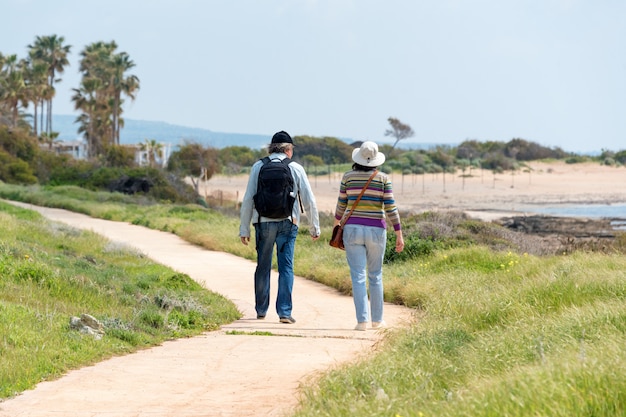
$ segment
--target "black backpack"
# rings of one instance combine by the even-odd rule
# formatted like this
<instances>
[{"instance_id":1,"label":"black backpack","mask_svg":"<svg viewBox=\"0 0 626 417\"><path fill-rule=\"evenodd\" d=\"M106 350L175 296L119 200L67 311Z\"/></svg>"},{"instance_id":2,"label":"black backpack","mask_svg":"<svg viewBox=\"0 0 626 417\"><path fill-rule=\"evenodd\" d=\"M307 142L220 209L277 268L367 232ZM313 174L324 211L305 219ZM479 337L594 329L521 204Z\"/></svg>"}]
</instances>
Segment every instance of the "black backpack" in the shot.
<instances>
[{"instance_id":1,"label":"black backpack","mask_svg":"<svg viewBox=\"0 0 626 417\"><path fill-rule=\"evenodd\" d=\"M263 164L259 172L257 191L253 198L256 209L261 216L274 219L291 217L295 200L294 187L294 181L289 164L293 161L287 157L278 162L272 162L268 156L262 159Z\"/></svg>"}]
</instances>

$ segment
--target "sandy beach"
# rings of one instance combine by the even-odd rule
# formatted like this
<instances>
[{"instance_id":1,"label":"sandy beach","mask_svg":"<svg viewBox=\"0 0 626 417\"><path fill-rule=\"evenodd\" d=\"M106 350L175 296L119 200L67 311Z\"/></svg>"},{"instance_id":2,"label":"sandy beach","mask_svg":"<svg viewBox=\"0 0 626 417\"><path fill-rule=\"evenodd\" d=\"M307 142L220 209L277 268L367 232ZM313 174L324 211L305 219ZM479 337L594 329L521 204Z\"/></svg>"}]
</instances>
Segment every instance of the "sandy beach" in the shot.
<instances>
[{"instance_id":1,"label":"sandy beach","mask_svg":"<svg viewBox=\"0 0 626 417\"><path fill-rule=\"evenodd\" d=\"M460 210L480 219L489 220L510 215L532 213L539 207L569 205L612 204L626 204L626 167L613 167L592 163L568 164L557 160L556 162L533 162L529 164L531 169L513 174L509 172L493 175L491 171L475 169L464 178L460 170L455 174L402 175L397 173L392 175L395 198L401 210L407 212L419 212L431 210ZM212 177L206 184L206 195L218 198L241 201L247 182L247 176L219 176ZM341 174L318 176L308 175L315 194L320 212L334 212ZM626 218L626 210L620 217Z\"/></svg>"}]
</instances>

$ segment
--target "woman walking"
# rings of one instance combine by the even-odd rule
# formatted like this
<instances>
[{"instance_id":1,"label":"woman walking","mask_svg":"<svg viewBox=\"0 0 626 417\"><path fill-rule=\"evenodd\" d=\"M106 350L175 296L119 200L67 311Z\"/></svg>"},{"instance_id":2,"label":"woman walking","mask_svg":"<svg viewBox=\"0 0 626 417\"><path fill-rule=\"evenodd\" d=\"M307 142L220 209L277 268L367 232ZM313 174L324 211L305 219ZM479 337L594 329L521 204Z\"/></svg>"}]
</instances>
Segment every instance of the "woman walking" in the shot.
<instances>
[{"instance_id":1,"label":"woman walking","mask_svg":"<svg viewBox=\"0 0 626 417\"><path fill-rule=\"evenodd\" d=\"M350 270L357 323L355 330L365 331L371 318L372 328L377 329L386 326L383 317L383 290L382 267L386 247L387 219L392 223L396 238L395 251L402 252L404 244L399 214L394 198L391 182L387 174L377 170L385 161L385 155L379 151L376 143L367 140L358 148L353 150L352 157L354 163L351 170L345 173L341 181L335 213L335 225L344 225L343 238L347 260ZM368 282L369 284L369 301L368 298Z\"/></svg>"}]
</instances>

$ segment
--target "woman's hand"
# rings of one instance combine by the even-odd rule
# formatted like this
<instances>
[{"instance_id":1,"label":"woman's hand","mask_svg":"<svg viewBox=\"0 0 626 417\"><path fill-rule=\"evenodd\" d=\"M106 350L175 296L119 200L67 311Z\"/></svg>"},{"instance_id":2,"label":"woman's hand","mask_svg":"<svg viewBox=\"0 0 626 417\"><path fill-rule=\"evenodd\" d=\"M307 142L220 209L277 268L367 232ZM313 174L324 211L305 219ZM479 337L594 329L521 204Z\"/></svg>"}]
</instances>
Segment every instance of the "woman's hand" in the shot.
<instances>
[{"instance_id":1,"label":"woman's hand","mask_svg":"<svg viewBox=\"0 0 626 417\"><path fill-rule=\"evenodd\" d=\"M399 230L395 232L396 234L396 242L395 249L398 253L402 252L404 248L404 244L403 235L401 230Z\"/></svg>"}]
</instances>

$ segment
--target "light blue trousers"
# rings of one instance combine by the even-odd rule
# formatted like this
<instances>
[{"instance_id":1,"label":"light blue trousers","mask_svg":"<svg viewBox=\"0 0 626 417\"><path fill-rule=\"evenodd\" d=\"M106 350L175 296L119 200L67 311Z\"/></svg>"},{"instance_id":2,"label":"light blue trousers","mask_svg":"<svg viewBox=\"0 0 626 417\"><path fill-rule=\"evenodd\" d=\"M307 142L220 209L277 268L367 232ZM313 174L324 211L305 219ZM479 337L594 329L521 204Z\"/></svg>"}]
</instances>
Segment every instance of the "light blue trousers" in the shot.
<instances>
[{"instance_id":1,"label":"light blue trousers","mask_svg":"<svg viewBox=\"0 0 626 417\"><path fill-rule=\"evenodd\" d=\"M371 322L381 322L383 318L384 292L382 274L382 267L386 244L387 231L383 228L347 224L344 228L343 238L347 261L349 265L352 283L353 296L356 312L357 323L370 322L370 307L371 309ZM368 283L369 285L369 303L368 300Z\"/></svg>"}]
</instances>

